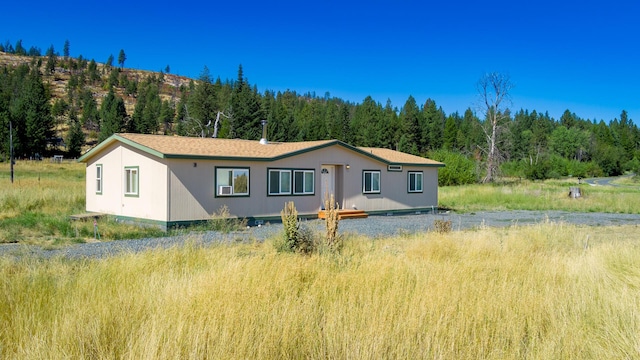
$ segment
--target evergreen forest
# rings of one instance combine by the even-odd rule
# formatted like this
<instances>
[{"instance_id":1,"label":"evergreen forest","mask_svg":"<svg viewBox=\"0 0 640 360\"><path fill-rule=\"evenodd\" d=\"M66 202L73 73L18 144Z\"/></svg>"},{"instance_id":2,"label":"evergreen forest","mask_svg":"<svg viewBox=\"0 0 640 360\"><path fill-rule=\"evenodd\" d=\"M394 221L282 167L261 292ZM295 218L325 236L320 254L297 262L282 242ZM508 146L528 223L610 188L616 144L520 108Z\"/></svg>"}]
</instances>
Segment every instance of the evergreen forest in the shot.
<instances>
[{"instance_id":1,"label":"evergreen forest","mask_svg":"<svg viewBox=\"0 0 640 360\"><path fill-rule=\"evenodd\" d=\"M126 52L121 48L116 59L111 54L102 63L69 54L70 42L64 43L62 56L52 45L43 53L38 47L25 48L20 41L0 44L0 161L9 161L12 142L14 158L35 159L61 154L74 159L114 133L125 132L223 138L261 139L261 120L268 120L268 141L297 141L337 139L356 146L389 148L442 161L447 165L440 170L440 185L453 185L477 182L483 179L487 157L490 108L486 113L469 108L463 113L446 114L433 98L421 103L410 95L404 104L379 103L369 96L356 104L327 94L298 93L294 90L281 91L259 90L257 84L251 84L239 65L236 79L214 78L205 66L197 80L171 74L169 65L157 72L125 68ZM616 119L584 119L567 109L558 120L534 109L514 109L500 108L495 136L499 176L537 180L551 178L613 176L640 170L640 131L624 109Z\"/></svg>"}]
</instances>

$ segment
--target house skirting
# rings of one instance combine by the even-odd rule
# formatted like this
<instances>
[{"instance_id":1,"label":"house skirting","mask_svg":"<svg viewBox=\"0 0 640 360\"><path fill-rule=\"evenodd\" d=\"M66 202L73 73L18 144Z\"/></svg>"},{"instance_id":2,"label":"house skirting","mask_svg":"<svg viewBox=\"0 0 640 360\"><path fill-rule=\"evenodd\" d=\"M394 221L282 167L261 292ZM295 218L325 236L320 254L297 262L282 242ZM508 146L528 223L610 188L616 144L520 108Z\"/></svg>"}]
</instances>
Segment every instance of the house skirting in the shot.
<instances>
[{"instance_id":1,"label":"house skirting","mask_svg":"<svg viewBox=\"0 0 640 360\"><path fill-rule=\"evenodd\" d=\"M129 223L142 226L149 226L158 227L164 231L171 229L191 226L206 223L208 219L177 221L163 221L132 217L120 216L113 216L117 222ZM429 207L405 209L365 211L370 216L391 216L429 214L438 212L438 206ZM271 223L281 223L281 216L266 216L262 217L258 216L256 217L246 217L247 226L256 226ZM299 219L308 220L318 219L318 212L306 214L299 214Z\"/></svg>"}]
</instances>

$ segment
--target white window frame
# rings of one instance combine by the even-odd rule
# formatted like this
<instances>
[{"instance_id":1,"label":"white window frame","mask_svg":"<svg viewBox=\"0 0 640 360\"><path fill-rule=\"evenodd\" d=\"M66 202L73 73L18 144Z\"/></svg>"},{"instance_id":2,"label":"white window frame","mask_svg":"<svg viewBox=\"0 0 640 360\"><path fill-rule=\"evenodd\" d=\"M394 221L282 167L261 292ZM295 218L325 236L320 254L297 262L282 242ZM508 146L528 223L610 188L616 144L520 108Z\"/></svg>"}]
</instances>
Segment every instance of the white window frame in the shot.
<instances>
[{"instance_id":1,"label":"white window frame","mask_svg":"<svg viewBox=\"0 0 640 360\"><path fill-rule=\"evenodd\" d=\"M423 191L423 178L424 180L423 172L419 171L409 171L407 177L408 175L408 192L411 193L422 193ZM413 190L412 188L413 185Z\"/></svg>"},{"instance_id":2,"label":"white window frame","mask_svg":"<svg viewBox=\"0 0 640 360\"><path fill-rule=\"evenodd\" d=\"M225 197L234 196L250 196L250 168L232 167L215 167L215 196ZM246 192L236 192L236 179L246 173L247 180L246 187ZM231 179L230 183L221 183L221 181L223 174L222 172L226 172L226 178L231 174ZM221 190L222 187L226 187L229 186L231 191L229 194L224 194Z\"/></svg>"},{"instance_id":3,"label":"white window frame","mask_svg":"<svg viewBox=\"0 0 640 360\"><path fill-rule=\"evenodd\" d=\"M290 169L274 168L272 169L268 169L267 188L267 193L269 196L290 195L315 195L315 169ZM278 191L273 191L272 187L273 185L272 180L277 172L278 184ZM288 180L288 184L282 182Z\"/></svg>"},{"instance_id":4,"label":"white window frame","mask_svg":"<svg viewBox=\"0 0 640 360\"><path fill-rule=\"evenodd\" d=\"M292 175L291 170L279 169L268 169L268 195L290 195L292 187ZM278 192L273 192L271 188L272 184L272 174L276 174L274 173L278 173ZM288 189L283 187L283 180L288 176Z\"/></svg>"},{"instance_id":5,"label":"white window frame","mask_svg":"<svg viewBox=\"0 0 640 360\"><path fill-rule=\"evenodd\" d=\"M124 181L125 187L124 192L125 190L125 196L135 197L139 196L139 185L140 187L139 178L139 166L126 166L124 169L124 174L125 178Z\"/></svg>"},{"instance_id":6,"label":"white window frame","mask_svg":"<svg viewBox=\"0 0 640 360\"><path fill-rule=\"evenodd\" d=\"M96 188L96 194L101 195L103 191L103 165L101 164L96 164L96 184L95 182Z\"/></svg>"},{"instance_id":7,"label":"white window frame","mask_svg":"<svg viewBox=\"0 0 640 360\"><path fill-rule=\"evenodd\" d=\"M296 195L311 195L315 194L315 170L293 170L293 193ZM296 191L297 179L296 174L302 173L302 191ZM307 182L307 176L311 175L311 180L310 184L311 188L309 189L306 188Z\"/></svg>"},{"instance_id":8,"label":"white window frame","mask_svg":"<svg viewBox=\"0 0 640 360\"><path fill-rule=\"evenodd\" d=\"M381 192L381 171L377 170L363 170L363 176L362 174L363 182L363 186L362 190L364 194L377 194ZM373 185L375 184L374 177L377 177L377 188ZM369 175L370 182L371 183L367 184L367 175ZM367 189L367 185L369 185L369 189Z\"/></svg>"}]
</instances>

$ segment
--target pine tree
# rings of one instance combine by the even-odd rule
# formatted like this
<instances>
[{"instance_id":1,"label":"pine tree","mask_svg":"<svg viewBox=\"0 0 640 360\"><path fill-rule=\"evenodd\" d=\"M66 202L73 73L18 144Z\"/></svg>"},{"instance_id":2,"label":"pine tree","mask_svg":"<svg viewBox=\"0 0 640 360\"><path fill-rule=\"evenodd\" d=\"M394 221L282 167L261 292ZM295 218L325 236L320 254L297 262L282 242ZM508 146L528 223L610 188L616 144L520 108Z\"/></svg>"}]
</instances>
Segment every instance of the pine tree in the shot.
<instances>
[{"instance_id":1,"label":"pine tree","mask_svg":"<svg viewBox=\"0 0 640 360\"><path fill-rule=\"evenodd\" d=\"M158 86L152 79L147 79L142 85L139 91L138 100L134 109L132 120L129 125L129 131L131 132L152 134L157 132L159 126L158 121L160 115L161 103Z\"/></svg>"},{"instance_id":2,"label":"pine tree","mask_svg":"<svg viewBox=\"0 0 640 360\"><path fill-rule=\"evenodd\" d=\"M174 108L168 100L163 100L161 104L160 112L158 120L160 124L162 124L164 131L164 135L169 134L172 130L172 126L174 121L175 113Z\"/></svg>"},{"instance_id":3,"label":"pine tree","mask_svg":"<svg viewBox=\"0 0 640 360\"><path fill-rule=\"evenodd\" d=\"M67 135L66 143L68 156L73 157L78 157L81 153L82 147L85 143L85 135L84 135L81 122L77 120L72 121L72 124Z\"/></svg>"},{"instance_id":4,"label":"pine tree","mask_svg":"<svg viewBox=\"0 0 640 360\"><path fill-rule=\"evenodd\" d=\"M421 133L420 140L418 143L420 152L425 152L429 150L437 150L441 148L443 144L443 137L444 115L441 109L437 108L435 101L428 98L422 110L421 123Z\"/></svg>"},{"instance_id":5,"label":"pine tree","mask_svg":"<svg viewBox=\"0 0 640 360\"><path fill-rule=\"evenodd\" d=\"M261 121L264 117L261 107L260 97L256 88L251 88L248 82L244 78L242 66L240 64L238 72L238 78L235 84L231 99L232 125L230 131L231 137L236 138L257 140L260 139L262 131L261 126Z\"/></svg>"},{"instance_id":6,"label":"pine tree","mask_svg":"<svg viewBox=\"0 0 640 360\"><path fill-rule=\"evenodd\" d=\"M66 61L67 60L68 60L70 56L70 43L68 39L66 40L65 40L63 48L63 55Z\"/></svg>"},{"instance_id":7,"label":"pine tree","mask_svg":"<svg viewBox=\"0 0 640 360\"><path fill-rule=\"evenodd\" d=\"M415 145L408 148L417 150L411 153L417 153L418 144L420 141L420 113L415 99L410 95L400 112L400 139L404 138L403 142L403 148L408 147L404 144L410 144Z\"/></svg>"},{"instance_id":8,"label":"pine tree","mask_svg":"<svg viewBox=\"0 0 640 360\"><path fill-rule=\"evenodd\" d=\"M383 110L381 105L374 100L371 96L367 96L363 101L362 104L356 106L351 126L353 130L354 140L354 145L359 146L378 146L381 142L379 138L382 132L380 128L383 116Z\"/></svg>"},{"instance_id":9,"label":"pine tree","mask_svg":"<svg viewBox=\"0 0 640 360\"><path fill-rule=\"evenodd\" d=\"M49 139L53 137L54 131L53 132L54 123L49 102L49 97L38 71L35 67L24 79L24 82L20 81L18 97L15 100L11 116L15 121L19 146L15 153L26 157L41 156L44 154ZM24 65L23 70L26 68L28 71L28 66ZM17 77L21 76L18 72Z\"/></svg>"},{"instance_id":10,"label":"pine tree","mask_svg":"<svg viewBox=\"0 0 640 360\"><path fill-rule=\"evenodd\" d=\"M95 84L100 78L100 76L97 69L97 64L93 58L89 63L88 66L87 73L89 80L92 84Z\"/></svg>"},{"instance_id":11,"label":"pine tree","mask_svg":"<svg viewBox=\"0 0 640 360\"><path fill-rule=\"evenodd\" d=\"M101 142L113 134L120 132L124 128L127 115L125 105L123 99L116 95L111 88L100 107L100 115L101 119L100 130L98 141Z\"/></svg>"},{"instance_id":12,"label":"pine tree","mask_svg":"<svg viewBox=\"0 0 640 360\"><path fill-rule=\"evenodd\" d=\"M457 142L458 124L456 120L458 116L457 112L448 116L446 121L443 136L443 148L447 150L453 150L457 148Z\"/></svg>"},{"instance_id":13,"label":"pine tree","mask_svg":"<svg viewBox=\"0 0 640 360\"><path fill-rule=\"evenodd\" d=\"M57 61L57 58L54 51L53 45L51 45L46 54L47 58L46 69L47 73L52 74L54 73Z\"/></svg>"},{"instance_id":14,"label":"pine tree","mask_svg":"<svg viewBox=\"0 0 640 360\"><path fill-rule=\"evenodd\" d=\"M111 71L111 70L113 66L114 57L111 53L105 63L105 65L103 69L103 73L104 75L105 71Z\"/></svg>"},{"instance_id":15,"label":"pine tree","mask_svg":"<svg viewBox=\"0 0 640 360\"><path fill-rule=\"evenodd\" d=\"M23 56L28 54L22 44L22 40L18 40L16 43L14 50L14 51L16 55L20 55Z\"/></svg>"},{"instance_id":16,"label":"pine tree","mask_svg":"<svg viewBox=\"0 0 640 360\"><path fill-rule=\"evenodd\" d=\"M217 101L214 84L212 82L208 67L205 66L201 73L197 83L187 100L187 116L183 128L188 136L209 137L213 136L214 132L214 126L218 111L222 110L217 107Z\"/></svg>"},{"instance_id":17,"label":"pine tree","mask_svg":"<svg viewBox=\"0 0 640 360\"><path fill-rule=\"evenodd\" d=\"M125 68L124 67L125 62L127 58L125 53L123 49L121 49L119 53L118 60L118 64L119 64L121 69Z\"/></svg>"},{"instance_id":18,"label":"pine tree","mask_svg":"<svg viewBox=\"0 0 640 360\"><path fill-rule=\"evenodd\" d=\"M97 107L97 103L90 90L87 89L82 92L81 96L82 106L82 121L87 128L90 129L97 130L99 123L99 113Z\"/></svg>"}]
</instances>

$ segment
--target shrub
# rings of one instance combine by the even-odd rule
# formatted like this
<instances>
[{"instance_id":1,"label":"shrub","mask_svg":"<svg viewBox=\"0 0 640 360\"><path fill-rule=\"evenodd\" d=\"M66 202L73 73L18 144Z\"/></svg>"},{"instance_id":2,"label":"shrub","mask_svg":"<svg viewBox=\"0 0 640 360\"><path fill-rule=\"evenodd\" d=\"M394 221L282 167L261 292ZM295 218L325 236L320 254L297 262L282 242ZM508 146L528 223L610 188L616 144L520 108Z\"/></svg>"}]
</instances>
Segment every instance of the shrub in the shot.
<instances>
[{"instance_id":1,"label":"shrub","mask_svg":"<svg viewBox=\"0 0 640 360\"><path fill-rule=\"evenodd\" d=\"M325 215L326 235L324 239L323 246L327 248L330 251L339 251L342 246L342 242L341 238L337 234L339 222L339 208L336 204L335 199L333 193L329 197L325 198Z\"/></svg>"},{"instance_id":2,"label":"shrub","mask_svg":"<svg viewBox=\"0 0 640 360\"><path fill-rule=\"evenodd\" d=\"M210 230L222 232L227 233L244 229L247 225L247 219L239 219L236 217L232 217L227 206L223 205L215 212L208 221L208 227Z\"/></svg>"},{"instance_id":3,"label":"shrub","mask_svg":"<svg viewBox=\"0 0 640 360\"><path fill-rule=\"evenodd\" d=\"M314 252L317 248L316 243L315 236L312 230L308 227L302 224L299 224L296 241L295 241L293 251L304 254L310 254Z\"/></svg>"},{"instance_id":4,"label":"shrub","mask_svg":"<svg viewBox=\"0 0 640 360\"><path fill-rule=\"evenodd\" d=\"M312 253L316 248L316 243L313 232L308 227L304 226L299 223L298 214L294 202L287 202L284 208L281 212L281 217L283 225L283 233L281 238L276 240L274 244L278 252L296 252L306 254Z\"/></svg>"},{"instance_id":5,"label":"shrub","mask_svg":"<svg viewBox=\"0 0 640 360\"><path fill-rule=\"evenodd\" d=\"M438 219L434 220L434 225L435 231L442 234L451 232L452 228L452 221L450 220L443 220Z\"/></svg>"},{"instance_id":6,"label":"shrub","mask_svg":"<svg viewBox=\"0 0 640 360\"><path fill-rule=\"evenodd\" d=\"M526 177L525 174L526 162L522 161L508 161L501 164L500 169L502 174L507 177L513 177L522 178Z\"/></svg>"},{"instance_id":7,"label":"shrub","mask_svg":"<svg viewBox=\"0 0 640 360\"><path fill-rule=\"evenodd\" d=\"M460 153L446 150L430 151L428 155L431 159L445 163L446 167L438 169L438 182L440 186L460 185L477 183L478 175L476 171L476 167L474 161Z\"/></svg>"},{"instance_id":8,"label":"shrub","mask_svg":"<svg viewBox=\"0 0 640 360\"><path fill-rule=\"evenodd\" d=\"M280 249L278 250L293 251L294 249L295 243L298 236L298 230L299 226L298 221L298 214L294 202L287 202L284 208L281 212L281 217L283 225L283 243L278 246Z\"/></svg>"}]
</instances>

